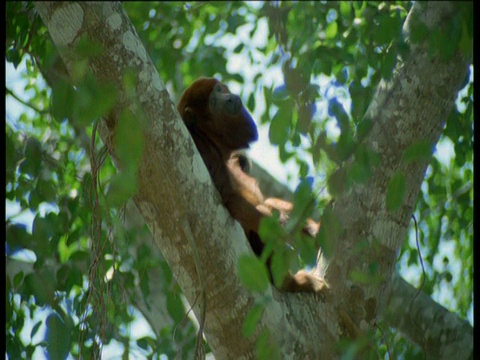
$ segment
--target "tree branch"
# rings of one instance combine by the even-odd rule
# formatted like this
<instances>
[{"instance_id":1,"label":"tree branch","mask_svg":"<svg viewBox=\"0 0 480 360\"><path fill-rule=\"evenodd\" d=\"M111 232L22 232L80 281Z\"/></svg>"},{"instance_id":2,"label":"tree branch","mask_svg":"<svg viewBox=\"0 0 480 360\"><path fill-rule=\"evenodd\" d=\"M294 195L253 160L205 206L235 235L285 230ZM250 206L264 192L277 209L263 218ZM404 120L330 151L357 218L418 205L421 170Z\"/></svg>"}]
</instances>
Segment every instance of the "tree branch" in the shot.
<instances>
[{"instance_id":1,"label":"tree branch","mask_svg":"<svg viewBox=\"0 0 480 360\"><path fill-rule=\"evenodd\" d=\"M36 112L43 115L50 113L48 109L43 110L35 106L29 102L22 99L15 94L12 90L7 87L5 87L6 93L7 95L11 95L12 97L23 105L30 108Z\"/></svg>"},{"instance_id":2,"label":"tree branch","mask_svg":"<svg viewBox=\"0 0 480 360\"><path fill-rule=\"evenodd\" d=\"M372 168L372 176L366 185L354 184L351 192L337 198L330 210L340 235L328 239L333 251L325 277L330 284L340 284L332 287L334 295L356 323L363 329L373 325L375 319L385 308L395 262L407 232L413 210L428 163L428 159L407 162L404 156L406 149L419 144L428 144L433 149L441 134L446 120L453 107L459 89L467 74L469 62L457 51L449 60L442 60L438 54L431 54L428 35L422 43L409 43L409 54L399 61L392 80L381 82L363 121L371 125L371 129L360 145L374 158L378 160L378 165ZM438 31L460 13L452 2L439 2L423 3L415 2L403 27L407 35L417 23L424 24L430 32ZM386 204L388 187L395 176L404 182L404 197L398 210L390 211ZM355 160L353 158L341 171L348 170Z\"/></svg>"},{"instance_id":3,"label":"tree branch","mask_svg":"<svg viewBox=\"0 0 480 360\"><path fill-rule=\"evenodd\" d=\"M434 301L422 291L416 296L417 290L398 275L393 277L392 290L385 318L388 323L400 331L424 350L427 358L436 359L473 359L473 328L470 324Z\"/></svg>"}]
</instances>

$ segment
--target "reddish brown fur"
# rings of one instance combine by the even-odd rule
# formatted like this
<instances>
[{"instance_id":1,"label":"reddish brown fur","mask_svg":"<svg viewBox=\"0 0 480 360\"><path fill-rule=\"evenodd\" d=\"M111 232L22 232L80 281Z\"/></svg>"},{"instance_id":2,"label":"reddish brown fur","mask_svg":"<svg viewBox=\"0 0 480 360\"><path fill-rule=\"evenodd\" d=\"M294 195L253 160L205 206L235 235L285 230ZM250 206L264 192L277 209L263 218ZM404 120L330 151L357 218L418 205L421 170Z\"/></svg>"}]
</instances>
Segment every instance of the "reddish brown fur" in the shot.
<instances>
[{"instance_id":1,"label":"reddish brown fur","mask_svg":"<svg viewBox=\"0 0 480 360\"><path fill-rule=\"evenodd\" d=\"M280 199L270 198L265 200L255 179L248 175L241 166L238 155L236 151L245 148L258 137L255 124L247 110L242 105L239 97L230 93L227 87L212 78L200 78L184 91L177 108L193 138L195 143L220 194L225 205L233 218L240 222L256 255L260 256L265 246L258 235L260 221L263 216L271 216L274 210L279 211L285 222L292 208L292 204ZM325 289L323 281L317 277L304 271L300 271L293 275L288 275L281 286L282 290L291 291L298 291L319 292ZM310 220L305 227L304 232L314 237L320 228L318 224Z\"/></svg>"}]
</instances>

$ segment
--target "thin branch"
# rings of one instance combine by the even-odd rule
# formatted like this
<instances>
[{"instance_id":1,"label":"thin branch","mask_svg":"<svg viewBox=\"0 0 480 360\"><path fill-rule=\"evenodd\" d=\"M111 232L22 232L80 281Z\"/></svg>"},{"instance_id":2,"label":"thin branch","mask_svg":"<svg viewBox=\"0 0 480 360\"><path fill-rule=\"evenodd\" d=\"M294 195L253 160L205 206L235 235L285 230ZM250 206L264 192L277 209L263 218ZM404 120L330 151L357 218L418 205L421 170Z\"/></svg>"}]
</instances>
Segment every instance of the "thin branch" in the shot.
<instances>
[{"instance_id":1,"label":"thin branch","mask_svg":"<svg viewBox=\"0 0 480 360\"><path fill-rule=\"evenodd\" d=\"M38 113L42 115L45 115L50 114L50 110L48 109L43 109L43 110L24 100L19 97L11 90L7 87L5 87L7 96L8 95L10 95L16 100L25 106L29 107L30 108Z\"/></svg>"}]
</instances>

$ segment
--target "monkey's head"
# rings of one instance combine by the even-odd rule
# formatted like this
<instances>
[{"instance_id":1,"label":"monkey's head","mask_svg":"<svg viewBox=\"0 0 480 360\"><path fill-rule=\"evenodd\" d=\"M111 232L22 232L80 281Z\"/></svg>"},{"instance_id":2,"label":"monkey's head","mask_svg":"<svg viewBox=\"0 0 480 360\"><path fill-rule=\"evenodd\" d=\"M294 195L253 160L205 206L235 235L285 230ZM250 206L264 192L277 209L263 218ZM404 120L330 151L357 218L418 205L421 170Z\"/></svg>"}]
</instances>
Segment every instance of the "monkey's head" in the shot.
<instances>
[{"instance_id":1,"label":"monkey's head","mask_svg":"<svg viewBox=\"0 0 480 360\"><path fill-rule=\"evenodd\" d=\"M243 105L239 96L232 94L226 86L213 78L204 78L202 77L194 82L183 93L177 108L183 120L193 137L200 134L208 137L218 145L231 151L244 148L248 148L249 144L258 138L257 128L252 118Z\"/></svg>"}]
</instances>

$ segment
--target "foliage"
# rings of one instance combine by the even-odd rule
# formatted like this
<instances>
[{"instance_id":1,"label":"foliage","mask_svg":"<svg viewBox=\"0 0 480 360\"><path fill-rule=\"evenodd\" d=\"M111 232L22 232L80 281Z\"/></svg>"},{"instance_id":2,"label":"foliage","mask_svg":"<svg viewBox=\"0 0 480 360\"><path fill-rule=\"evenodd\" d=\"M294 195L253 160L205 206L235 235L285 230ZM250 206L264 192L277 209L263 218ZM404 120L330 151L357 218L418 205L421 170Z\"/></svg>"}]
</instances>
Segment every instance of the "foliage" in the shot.
<instances>
[{"instance_id":1,"label":"foliage","mask_svg":"<svg viewBox=\"0 0 480 360\"><path fill-rule=\"evenodd\" d=\"M16 82L7 82L6 161L6 208L18 206L16 213L7 210L6 229L7 266L15 267L6 280L6 337L8 358L30 358L45 351L53 358L65 358L66 353L87 358L99 350L94 347L121 344L124 353L154 358L154 354L189 357L195 343L195 324L186 317L187 307L164 259L153 251L146 227L127 228L122 221L124 204L137 185L129 180L141 153L126 151L130 169L118 174L110 160L105 158L100 141L91 142L95 121L115 104L115 91L83 75L80 62L75 89L61 76L53 83L50 70L60 68L58 56L42 22L29 2L6 2L6 62L16 68ZM411 2L307 2L253 3L231 2L196 3L160 2L128 2L122 3L174 99L192 81L201 75L216 76L240 89L248 107L258 115L259 125L269 126L269 140L277 147L280 161L296 164L294 177L300 179L294 203L305 204L305 200L320 192L319 209L334 195L350 190L352 184L366 182L377 159L358 143L372 125L363 117L379 80L391 78L398 56L406 56L409 50L400 31ZM420 249L424 258L426 281L423 290L463 317L471 316L473 305L473 186L473 79L469 77L445 128L440 144L452 153L445 159L437 152L430 163L414 213L419 222ZM432 36L431 51L448 58L457 48L470 53L473 34L473 11L464 3L456 19ZM139 317L138 303L152 301L150 276L159 278L167 319L158 330L138 337L126 330ZM308 257L313 246L328 246L328 235L321 231L316 243L278 252L274 261L279 274L288 266L301 266L312 262ZM267 287L267 275L261 260L246 257L239 260L240 275L248 289L261 292ZM397 357L416 358L419 351L392 331L378 335L380 356L393 351ZM416 279L420 277L419 257L412 230L402 251L398 267L403 274L413 270ZM401 201L405 180L402 175L394 175L388 187L388 207L394 210ZM264 238L291 235L296 223L283 231L274 217L261 225ZM257 345L259 358L280 357L267 332L262 334ZM406 162L425 159L432 152L428 144L416 144L404 154ZM255 305L244 324L244 335L251 336L263 312L263 303ZM121 139L126 149L141 149L142 145L127 126ZM87 60L97 55L101 49L83 43L78 49ZM336 169L353 155L356 166L341 172ZM99 219L94 217L95 185L98 185ZM424 36L420 25L411 37L418 42ZM296 221L310 214L310 208L296 215ZM91 224L100 224L100 233L94 234ZM239 70L233 66L234 60L243 62ZM93 250L95 245L101 247L100 257ZM100 272L93 283L91 271ZM262 39L262 29L268 29L266 38Z\"/></svg>"}]
</instances>

